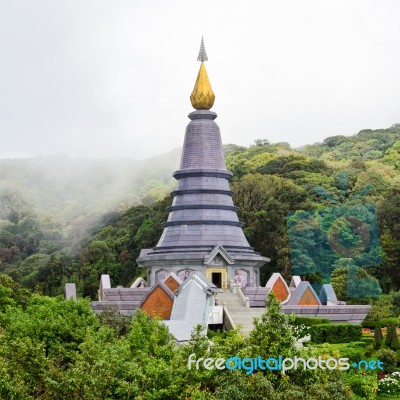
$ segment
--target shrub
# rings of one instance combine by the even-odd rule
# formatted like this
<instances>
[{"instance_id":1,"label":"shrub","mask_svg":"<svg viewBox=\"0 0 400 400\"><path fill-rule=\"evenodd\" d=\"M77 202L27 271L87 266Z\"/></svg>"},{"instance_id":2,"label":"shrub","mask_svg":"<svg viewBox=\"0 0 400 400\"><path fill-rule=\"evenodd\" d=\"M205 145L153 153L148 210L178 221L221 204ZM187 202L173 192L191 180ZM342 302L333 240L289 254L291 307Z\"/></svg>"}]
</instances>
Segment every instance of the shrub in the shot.
<instances>
[{"instance_id":1,"label":"shrub","mask_svg":"<svg viewBox=\"0 0 400 400\"><path fill-rule=\"evenodd\" d=\"M347 347L345 348L340 350L342 357L348 358L351 363L355 362L357 363L363 359L364 359L364 349L359 347Z\"/></svg>"},{"instance_id":2,"label":"shrub","mask_svg":"<svg viewBox=\"0 0 400 400\"><path fill-rule=\"evenodd\" d=\"M296 340L299 340L304 338L310 334L311 328L310 326L293 324L292 327L292 333Z\"/></svg>"},{"instance_id":3,"label":"shrub","mask_svg":"<svg viewBox=\"0 0 400 400\"><path fill-rule=\"evenodd\" d=\"M311 327L311 341L315 343L345 343L355 341L360 341L362 332L361 326L353 324L319 324Z\"/></svg>"},{"instance_id":4,"label":"shrub","mask_svg":"<svg viewBox=\"0 0 400 400\"><path fill-rule=\"evenodd\" d=\"M400 344L399 339L397 335L396 329L396 325L392 324L389 324L388 327L388 335L390 334L391 339L390 340L390 348L395 351L400 349Z\"/></svg>"},{"instance_id":5,"label":"shrub","mask_svg":"<svg viewBox=\"0 0 400 400\"><path fill-rule=\"evenodd\" d=\"M390 329L388 328L387 328L385 340L385 343L386 347L390 348L391 347L392 337L392 333Z\"/></svg>"},{"instance_id":6,"label":"shrub","mask_svg":"<svg viewBox=\"0 0 400 400\"><path fill-rule=\"evenodd\" d=\"M378 349L381 347L382 343L382 334L381 325L378 323L376 327L374 332L375 348Z\"/></svg>"},{"instance_id":7,"label":"shrub","mask_svg":"<svg viewBox=\"0 0 400 400\"><path fill-rule=\"evenodd\" d=\"M364 320L363 322L362 320L361 326L364 328L375 329L376 326L378 321L372 320Z\"/></svg>"},{"instance_id":8,"label":"shrub","mask_svg":"<svg viewBox=\"0 0 400 400\"><path fill-rule=\"evenodd\" d=\"M371 357L374 351L374 345L370 344L368 344L364 352L366 358L367 356L367 358Z\"/></svg>"},{"instance_id":9,"label":"shrub","mask_svg":"<svg viewBox=\"0 0 400 400\"><path fill-rule=\"evenodd\" d=\"M388 327L389 325L393 325L398 326L399 324L399 318L395 317L391 317L393 318L382 318L380 321L380 325L383 327Z\"/></svg>"},{"instance_id":10,"label":"shrub","mask_svg":"<svg viewBox=\"0 0 400 400\"><path fill-rule=\"evenodd\" d=\"M394 372L391 374L386 376L386 377L379 381L379 393L387 395L385 394L392 396L389 398L394 398L393 395L400 395L400 372Z\"/></svg>"},{"instance_id":11,"label":"shrub","mask_svg":"<svg viewBox=\"0 0 400 400\"><path fill-rule=\"evenodd\" d=\"M350 344L352 347L363 348L363 349L366 348L367 343L365 341L361 340L360 341L356 341L350 342Z\"/></svg>"},{"instance_id":12,"label":"shrub","mask_svg":"<svg viewBox=\"0 0 400 400\"><path fill-rule=\"evenodd\" d=\"M384 371L389 373L394 371L397 365L396 353L393 350L389 349L382 349L377 352L377 357L383 364Z\"/></svg>"},{"instance_id":13,"label":"shrub","mask_svg":"<svg viewBox=\"0 0 400 400\"><path fill-rule=\"evenodd\" d=\"M103 311L98 317L100 321L101 325L106 325L113 329L116 334L119 337L129 333L131 326L131 322L132 318L129 316L121 314L117 308L113 306L106 306Z\"/></svg>"},{"instance_id":14,"label":"shrub","mask_svg":"<svg viewBox=\"0 0 400 400\"><path fill-rule=\"evenodd\" d=\"M373 375L368 375L353 373L348 373L343 375L344 381L346 385L350 387L352 391L355 395L359 396L359 398L367 400L371 400L375 399L378 388L376 377Z\"/></svg>"},{"instance_id":15,"label":"shrub","mask_svg":"<svg viewBox=\"0 0 400 400\"><path fill-rule=\"evenodd\" d=\"M361 336L361 341L365 343L367 345L373 345L375 344L375 340L374 337L370 336L363 336L362 338Z\"/></svg>"},{"instance_id":16,"label":"shrub","mask_svg":"<svg viewBox=\"0 0 400 400\"><path fill-rule=\"evenodd\" d=\"M385 340L385 345L389 348L393 350L397 350L400 349L400 345L396 330L396 325L389 323L387 328L387 332Z\"/></svg>"}]
</instances>

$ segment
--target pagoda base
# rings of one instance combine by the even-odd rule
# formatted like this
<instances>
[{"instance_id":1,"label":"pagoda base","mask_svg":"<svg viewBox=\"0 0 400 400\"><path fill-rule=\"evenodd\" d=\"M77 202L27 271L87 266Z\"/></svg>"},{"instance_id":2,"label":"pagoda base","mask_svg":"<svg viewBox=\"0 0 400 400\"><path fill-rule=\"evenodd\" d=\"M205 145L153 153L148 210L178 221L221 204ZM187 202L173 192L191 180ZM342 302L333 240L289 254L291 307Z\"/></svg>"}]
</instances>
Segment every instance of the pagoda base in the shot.
<instances>
[{"instance_id":1,"label":"pagoda base","mask_svg":"<svg viewBox=\"0 0 400 400\"><path fill-rule=\"evenodd\" d=\"M149 286L153 286L164 279L169 273L174 272L183 282L195 272L201 273L204 276L218 287L224 289L228 288L231 282L242 287L256 287L260 285L260 267L270 260L254 252L232 253L227 251L222 245L217 245L209 252L201 252L195 251L191 252L161 253L156 252L152 249L143 249L137 261L140 267L147 268L147 281Z\"/></svg>"}]
</instances>

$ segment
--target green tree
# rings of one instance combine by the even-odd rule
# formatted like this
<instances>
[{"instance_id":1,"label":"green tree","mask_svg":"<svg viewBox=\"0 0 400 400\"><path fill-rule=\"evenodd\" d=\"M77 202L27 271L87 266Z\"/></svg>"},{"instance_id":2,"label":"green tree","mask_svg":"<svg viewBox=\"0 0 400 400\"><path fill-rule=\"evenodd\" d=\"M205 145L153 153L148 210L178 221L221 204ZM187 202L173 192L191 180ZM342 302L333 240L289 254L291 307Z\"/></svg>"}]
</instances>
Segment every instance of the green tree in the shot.
<instances>
[{"instance_id":1,"label":"green tree","mask_svg":"<svg viewBox=\"0 0 400 400\"><path fill-rule=\"evenodd\" d=\"M297 208L307 208L307 193L290 180L274 176L258 174L252 174L244 177L231 186L235 194L234 200L236 205L240 208L239 217L245 224L244 233L251 244L262 254L271 258L271 263L261 270L261 281L265 282L269 272L280 270L285 276L289 276L291 271L290 253L286 223L286 216Z\"/></svg>"},{"instance_id":2,"label":"green tree","mask_svg":"<svg viewBox=\"0 0 400 400\"><path fill-rule=\"evenodd\" d=\"M396 353L392 350L388 348L384 348L384 349L379 350L376 355L376 356L383 364L384 372L389 373L393 372L396 368L397 362L396 357Z\"/></svg>"},{"instance_id":3,"label":"green tree","mask_svg":"<svg viewBox=\"0 0 400 400\"><path fill-rule=\"evenodd\" d=\"M365 269L356 267L351 265L351 261L344 261L340 264L346 264L346 266L335 269L332 274L332 283L337 297L341 300L347 300L353 298L359 299L362 298L371 298L380 296L381 291L378 280L369 275Z\"/></svg>"},{"instance_id":4,"label":"green tree","mask_svg":"<svg viewBox=\"0 0 400 400\"><path fill-rule=\"evenodd\" d=\"M40 266L37 272L36 278L36 282L41 290L42 290L43 294L52 296L61 294L63 289L62 285L64 274L64 263L61 257L53 253L45 264Z\"/></svg>"},{"instance_id":5,"label":"green tree","mask_svg":"<svg viewBox=\"0 0 400 400\"><path fill-rule=\"evenodd\" d=\"M53 298L37 295L33 295L28 304L25 311L16 308L2 317L2 325L6 330L5 335L10 338L21 338L28 337L38 343L42 343L46 352L49 357L56 357L66 362L70 361L74 356L80 345L84 340L86 333L89 328L96 328L100 325L98 319L91 310L88 300L81 299L76 302L71 300L67 301L61 298Z\"/></svg>"},{"instance_id":6,"label":"green tree","mask_svg":"<svg viewBox=\"0 0 400 400\"><path fill-rule=\"evenodd\" d=\"M31 292L23 287L8 276L4 274L0 274L0 312L3 312L7 310L8 306L12 306L17 307L26 308L27 304L28 304L31 297Z\"/></svg>"},{"instance_id":7,"label":"green tree","mask_svg":"<svg viewBox=\"0 0 400 400\"><path fill-rule=\"evenodd\" d=\"M289 357L294 357L297 353L295 346L292 329L289 323L294 321L294 317L283 314L280 311L281 307L280 303L276 298L273 292L269 292L266 301L266 312L260 317L253 320L254 327L249 336L249 343L253 357L261 356L267 359L273 354L280 355L284 358Z\"/></svg>"}]
</instances>

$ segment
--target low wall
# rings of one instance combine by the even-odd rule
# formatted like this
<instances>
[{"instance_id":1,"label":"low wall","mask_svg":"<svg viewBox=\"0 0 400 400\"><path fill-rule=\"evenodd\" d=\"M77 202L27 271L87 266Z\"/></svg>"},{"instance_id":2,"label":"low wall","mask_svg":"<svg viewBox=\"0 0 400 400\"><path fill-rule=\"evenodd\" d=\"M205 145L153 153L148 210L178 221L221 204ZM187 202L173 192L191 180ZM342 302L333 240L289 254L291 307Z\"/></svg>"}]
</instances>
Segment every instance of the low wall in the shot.
<instances>
[{"instance_id":1,"label":"low wall","mask_svg":"<svg viewBox=\"0 0 400 400\"><path fill-rule=\"evenodd\" d=\"M120 301L95 301L91 302L91 308L94 313L98 314L103 312L105 308L110 307L116 308L121 314L126 315L133 315L138 307L138 303L136 302Z\"/></svg>"},{"instance_id":2,"label":"low wall","mask_svg":"<svg viewBox=\"0 0 400 400\"><path fill-rule=\"evenodd\" d=\"M281 308L281 312L287 314L291 314L294 312L297 316L306 317L311 317L326 318L337 323L361 323L365 318L367 314L371 309L371 306L367 305L334 305L328 306L324 305L318 306L303 306L283 305Z\"/></svg>"},{"instance_id":3,"label":"low wall","mask_svg":"<svg viewBox=\"0 0 400 400\"><path fill-rule=\"evenodd\" d=\"M233 329L234 329L235 325L226 307L223 307L223 327L224 331L229 331Z\"/></svg>"}]
</instances>

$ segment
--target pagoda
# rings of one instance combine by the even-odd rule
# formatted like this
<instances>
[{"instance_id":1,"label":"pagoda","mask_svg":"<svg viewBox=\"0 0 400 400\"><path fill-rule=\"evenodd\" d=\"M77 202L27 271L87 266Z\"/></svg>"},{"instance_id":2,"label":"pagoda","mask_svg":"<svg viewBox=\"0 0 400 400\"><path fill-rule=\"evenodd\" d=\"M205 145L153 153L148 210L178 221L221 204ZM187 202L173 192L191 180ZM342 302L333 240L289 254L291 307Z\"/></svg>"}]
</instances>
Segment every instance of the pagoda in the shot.
<instances>
[{"instance_id":1,"label":"pagoda","mask_svg":"<svg viewBox=\"0 0 400 400\"><path fill-rule=\"evenodd\" d=\"M169 214L162 234L155 248L142 250L137 261L140 267L147 269L147 285L153 286L164 280L167 275L173 272L183 281L196 272L203 274L216 286L225 290L232 281L237 285L243 287L254 287L260 285L260 269L269 259L260 255L249 244L242 230L243 223L239 221L237 213L238 208L234 206L229 182L233 174L226 169L219 126L214 122L218 115L210 110L214 104L215 96L212 90L204 63L208 59L202 38L198 61L201 62L195 85L190 97L191 103L195 110L188 115L190 121L186 129L180 168L172 174L178 182L176 189L172 192L173 198L172 205L168 208Z\"/></svg>"},{"instance_id":2,"label":"pagoda","mask_svg":"<svg viewBox=\"0 0 400 400\"><path fill-rule=\"evenodd\" d=\"M253 329L253 318L261 316L265 311L267 294L272 292L281 304L281 312L306 317L328 318L333 322L360 323L371 309L370 305L350 305L338 300L331 284L323 284L319 296L309 282L301 280L300 276L293 276L289 286L280 273L274 272L264 287L260 287L260 269L269 259L260 255L249 244L242 230L243 224L239 221L229 185L232 173L226 170L219 126L214 122L218 115L210 110L214 104L215 96L211 88L204 62L208 60L202 39L198 60L202 63L190 99L195 110L189 114L190 121L186 130L180 167L173 175L178 183L173 193L173 200L163 232L156 246L150 249L142 249L137 261L140 267L147 269L147 280L139 276L129 288L117 287L111 288L110 277L106 274L101 276L99 288L99 299L90 303L94 312L101 313L109 307L115 307L123 315L133 315L138 308L150 315L163 319L178 343L188 342L195 326L202 325L204 335L210 325L227 330L240 326L245 335ZM76 298L75 284L66 284L65 298Z\"/></svg>"}]
</instances>

